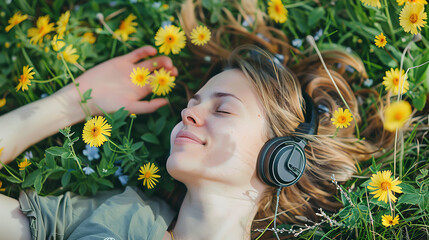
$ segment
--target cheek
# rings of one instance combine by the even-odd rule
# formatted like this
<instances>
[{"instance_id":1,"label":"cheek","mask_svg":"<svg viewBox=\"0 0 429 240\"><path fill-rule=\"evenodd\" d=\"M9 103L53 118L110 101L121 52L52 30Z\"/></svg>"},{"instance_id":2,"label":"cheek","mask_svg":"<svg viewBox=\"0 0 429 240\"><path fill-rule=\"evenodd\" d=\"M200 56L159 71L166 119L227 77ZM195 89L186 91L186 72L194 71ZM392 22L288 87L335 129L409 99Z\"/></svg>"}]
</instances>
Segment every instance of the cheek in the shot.
<instances>
[{"instance_id":1,"label":"cheek","mask_svg":"<svg viewBox=\"0 0 429 240\"><path fill-rule=\"evenodd\" d=\"M171 155L171 150L173 146L174 142L175 139L177 135L181 128L182 130L183 126L183 122L179 122L173 129L170 136L170 153Z\"/></svg>"}]
</instances>

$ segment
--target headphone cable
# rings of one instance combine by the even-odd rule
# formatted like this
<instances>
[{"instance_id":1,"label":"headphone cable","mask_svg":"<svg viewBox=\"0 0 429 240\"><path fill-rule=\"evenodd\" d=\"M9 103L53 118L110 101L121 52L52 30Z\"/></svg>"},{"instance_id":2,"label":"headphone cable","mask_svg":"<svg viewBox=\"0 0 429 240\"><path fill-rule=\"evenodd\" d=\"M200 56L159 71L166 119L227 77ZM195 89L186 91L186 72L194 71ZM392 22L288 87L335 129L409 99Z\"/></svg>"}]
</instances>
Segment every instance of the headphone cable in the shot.
<instances>
[{"instance_id":1,"label":"headphone cable","mask_svg":"<svg viewBox=\"0 0 429 240\"><path fill-rule=\"evenodd\" d=\"M278 210L279 202L279 198L282 188L283 187L279 187L277 191L277 196L276 205L274 219L274 232L276 236L277 239L280 240L280 239L277 232L277 227L276 222Z\"/></svg>"}]
</instances>

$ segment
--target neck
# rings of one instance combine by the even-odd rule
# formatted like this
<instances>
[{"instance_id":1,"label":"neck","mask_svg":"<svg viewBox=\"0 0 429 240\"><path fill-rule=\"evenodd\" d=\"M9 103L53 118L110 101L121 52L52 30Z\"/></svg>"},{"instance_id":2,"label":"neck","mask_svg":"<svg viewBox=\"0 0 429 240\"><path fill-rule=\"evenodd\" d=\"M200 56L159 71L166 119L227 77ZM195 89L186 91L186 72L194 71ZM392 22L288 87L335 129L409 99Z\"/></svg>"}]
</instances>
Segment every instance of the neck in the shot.
<instances>
[{"instance_id":1,"label":"neck","mask_svg":"<svg viewBox=\"0 0 429 240\"><path fill-rule=\"evenodd\" d=\"M225 185L223 188L189 188L180 209L176 225L174 229L174 234L175 240L186 239L250 239L251 229L251 225L258 208L259 193L255 189L251 188L247 190L239 189L226 189Z\"/></svg>"}]
</instances>

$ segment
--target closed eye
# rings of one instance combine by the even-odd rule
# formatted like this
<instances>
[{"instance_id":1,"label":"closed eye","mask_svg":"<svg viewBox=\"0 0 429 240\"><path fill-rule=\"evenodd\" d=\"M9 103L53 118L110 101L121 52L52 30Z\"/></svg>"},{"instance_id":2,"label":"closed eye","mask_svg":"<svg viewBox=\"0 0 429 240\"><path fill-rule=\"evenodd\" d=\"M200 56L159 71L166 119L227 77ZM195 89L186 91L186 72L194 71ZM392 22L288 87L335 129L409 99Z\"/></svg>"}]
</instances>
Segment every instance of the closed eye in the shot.
<instances>
[{"instance_id":1,"label":"closed eye","mask_svg":"<svg viewBox=\"0 0 429 240\"><path fill-rule=\"evenodd\" d=\"M228 114L232 114L230 112L218 110L215 112L219 113Z\"/></svg>"}]
</instances>

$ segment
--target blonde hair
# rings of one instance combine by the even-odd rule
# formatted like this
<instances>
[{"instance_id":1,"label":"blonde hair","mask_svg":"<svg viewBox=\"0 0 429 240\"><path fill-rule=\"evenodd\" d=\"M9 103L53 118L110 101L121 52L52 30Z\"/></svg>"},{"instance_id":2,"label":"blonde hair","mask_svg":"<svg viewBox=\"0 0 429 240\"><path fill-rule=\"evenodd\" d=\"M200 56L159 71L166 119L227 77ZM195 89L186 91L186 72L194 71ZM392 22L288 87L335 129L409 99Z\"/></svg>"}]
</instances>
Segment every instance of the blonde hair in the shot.
<instances>
[{"instance_id":1,"label":"blonde hair","mask_svg":"<svg viewBox=\"0 0 429 240\"><path fill-rule=\"evenodd\" d=\"M334 210L342 205L331 196L335 193L335 186L329 182L333 174L338 181L347 181L356 171L356 163L382 154L381 149L391 147L393 143L393 134L383 130L381 116L383 103L379 102L368 111L372 113L367 119L366 130L361 133L361 139L357 139L353 121L348 128L340 129L337 136L333 138L336 128L331 121L334 111L341 107L346 108L332 82L317 56L306 57L290 45L285 35L265 25L264 14L257 10L255 0L243 0L237 7L242 16L255 16L256 27L252 32L241 26L239 19L234 19L229 11L224 9L227 24L214 32L214 38L207 46L201 47L188 45L197 56L203 57L207 55L220 59L228 58L228 67L240 69L254 84L264 109L268 123L267 130L267 139L278 136L292 136L298 124L304 121L302 89L313 99L314 105L320 109L318 131L316 136L302 136L310 139L306 148L307 164L305 172L301 179L294 185L283 189L280 195L278 223L295 223L300 221L294 216L303 216L316 221L315 209ZM358 99L350 86L352 80L362 80L367 77L363 63L357 58L345 52L333 50L324 52L323 56L332 75L350 109L358 126L361 122ZM276 187L270 187L263 195L252 229L265 227L273 219L276 203ZM183 4L180 19L184 30L188 36L197 23L194 8L200 14L200 19L204 20L198 0L195 8L192 0L188 0ZM240 47L231 52L220 44L220 36L226 31L232 35L246 36L245 41L264 47L267 51L248 45ZM300 56L300 62L289 69L285 66L289 63L291 51ZM355 70L352 76L346 78L345 66L352 66ZM281 62L268 52L281 53L285 61ZM264 40L255 34L262 33L269 39ZM238 45L232 44L230 48L234 48ZM230 37L236 40L236 36Z\"/></svg>"}]
</instances>

